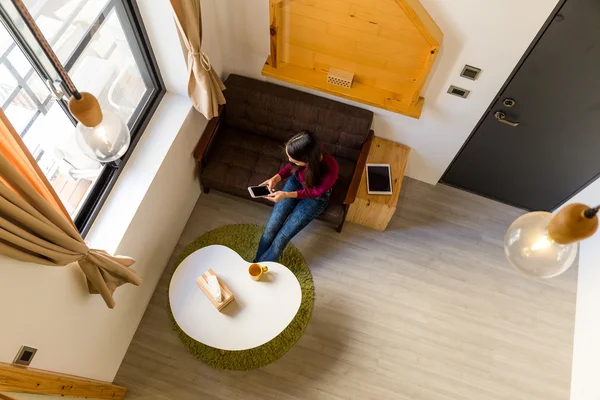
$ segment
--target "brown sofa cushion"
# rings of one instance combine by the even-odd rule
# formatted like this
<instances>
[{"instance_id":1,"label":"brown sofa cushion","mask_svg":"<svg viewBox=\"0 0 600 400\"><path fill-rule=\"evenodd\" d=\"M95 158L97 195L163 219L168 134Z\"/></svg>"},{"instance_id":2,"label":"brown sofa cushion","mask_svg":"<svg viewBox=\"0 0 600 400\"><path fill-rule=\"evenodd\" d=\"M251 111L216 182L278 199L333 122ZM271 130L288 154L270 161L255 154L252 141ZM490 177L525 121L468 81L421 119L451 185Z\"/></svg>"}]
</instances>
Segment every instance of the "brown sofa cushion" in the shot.
<instances>
[{"instance_id":1,"label":"brown sofa cushion","mask_svg":"<svg viewBox=\"0 0 600 400\"><path fill-rule=\"evenodd\" d=\"M258 185L275 174L285 163L282 143L269 138L227 126L220 128L217 139L208 155L205 169L202 174L203 183L211 187L221 184L236 189L234 194L250 197L247 190L249 186Z\"/></svg>"},{"instance_id":2,"label":"brown sofa cushion","mask_svg":"<svg viewBox=\"0 0 600 400\"><path fill-rule=\"evenodd\" d=\"M228 126L262 135L283 143L300 130L311 130L319 139L329 153L336 157L357 161L361 149L368 136L373 118L372 112L317 96L281 86L236 75L230 75L225 84L227 88L224 93L227 100L225 122Z\"/></svg>"}]
</instances>

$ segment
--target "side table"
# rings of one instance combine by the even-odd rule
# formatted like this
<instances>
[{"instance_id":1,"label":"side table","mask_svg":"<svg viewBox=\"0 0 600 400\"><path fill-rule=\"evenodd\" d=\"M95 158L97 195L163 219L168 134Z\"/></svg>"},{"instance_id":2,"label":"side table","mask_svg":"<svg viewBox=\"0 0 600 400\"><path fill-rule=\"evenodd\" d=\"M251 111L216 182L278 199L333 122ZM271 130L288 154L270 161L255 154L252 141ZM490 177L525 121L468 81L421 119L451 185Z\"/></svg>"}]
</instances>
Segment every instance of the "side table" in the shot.
<instances>
[{"instance_id":1,"label":"side table","mask_svg":"<svg viewBox=\"0 0 600 400\"><path fill-rule=\"evenodd\" d=\"M392 187L393 195L370 195L367 193L366 170L363 173L355 201L350 207L348 212L347 221L358 224L381 231L385 230L395 211L400 192L406 166L411 148L379 137L374 137L367 159L367 163L386 164L390 164L391 169Z\"/></svg>"}]
</instances>

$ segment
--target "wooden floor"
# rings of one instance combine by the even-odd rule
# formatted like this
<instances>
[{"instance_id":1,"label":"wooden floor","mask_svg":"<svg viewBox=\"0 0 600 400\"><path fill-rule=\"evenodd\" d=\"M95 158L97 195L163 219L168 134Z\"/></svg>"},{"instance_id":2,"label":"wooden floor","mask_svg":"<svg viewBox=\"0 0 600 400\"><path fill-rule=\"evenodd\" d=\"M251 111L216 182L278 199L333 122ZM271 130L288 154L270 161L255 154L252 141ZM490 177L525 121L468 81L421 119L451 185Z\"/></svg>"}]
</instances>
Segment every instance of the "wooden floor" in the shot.
<instances>
[{"instance_id":1,"label":"wooden floor","mask_svg":"<svg viewBox=\"0 0 600 400\"><path fill-rule=\"evenodd\" d=\"M294 240L309 262L316 286L316 296L312 318L303 337L282 359L262 369L248 372L217 371L196 360L187 352L170 327L166 295L173 258L162 278L125 358L115 382L130 389L127 399L286 399L324 399L567 400L569 395L575 305L576 267L554 280L540 282L521 277L505 261L502 248L503 231L522 211L442 185L432 186L408 179L403 189L398 210L386 232L379 233L350 223L340 235L324 222L314 222ZM205 231L230 223L265 223L270 211L266 206L216 193L201 196L174 253L178 254L186 245Z\"/></svg>"}]
</instances>

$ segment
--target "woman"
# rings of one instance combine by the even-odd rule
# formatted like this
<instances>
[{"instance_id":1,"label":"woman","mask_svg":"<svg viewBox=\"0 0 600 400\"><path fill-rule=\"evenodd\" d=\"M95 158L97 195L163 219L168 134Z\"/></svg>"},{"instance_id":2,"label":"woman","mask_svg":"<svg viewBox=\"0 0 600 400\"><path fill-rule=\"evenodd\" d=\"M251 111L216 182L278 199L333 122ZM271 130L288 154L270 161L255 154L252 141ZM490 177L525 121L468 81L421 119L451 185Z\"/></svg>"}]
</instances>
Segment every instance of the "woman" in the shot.
<instances>
[{"instance_id":1,"label":"woman","mask_svg":"<svg viewBox=\"0 0 600 400\"><path fill-rule=\"evenodd\" d=\"M276 203L260 241L255 262L272 261L277 262L286 246L292 238L327 208L332 188L338 177L338 165L336 160L330 155L326 153L314 135L307 131L302 131L291 138L286 145L286 153L290 163L283 168L274 176L260 185L267 186L271 192L280 181L289 177L282 190L271 193L266 198Z\"/></svg>"}]
</instances>

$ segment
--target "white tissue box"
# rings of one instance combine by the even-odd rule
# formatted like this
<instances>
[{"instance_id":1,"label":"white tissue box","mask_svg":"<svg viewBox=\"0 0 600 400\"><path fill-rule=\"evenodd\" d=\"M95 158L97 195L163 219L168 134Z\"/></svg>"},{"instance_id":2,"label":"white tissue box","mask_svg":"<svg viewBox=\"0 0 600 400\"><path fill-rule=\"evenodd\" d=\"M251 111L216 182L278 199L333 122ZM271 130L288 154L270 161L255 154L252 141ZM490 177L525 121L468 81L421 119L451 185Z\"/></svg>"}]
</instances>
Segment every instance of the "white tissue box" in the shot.
<instances>
[{"instance_id":1,"label":"white tissue box","mask_svg":"<svg viewBox=\"0 0 600 400\"><path fill-rule=\"evenodd\" d=\"M206 295L211 302L219 311L223 309L226 305L233 301L235 298L231 291L229 289L223 282L214 272L211 268L196 279L196 282L199 287ZM211 291L209 282L209 278L211 280L216 279L219 285L221 297L220 301L217 300L213 294L214 290Z\"/></svg>"}]
</instances>

